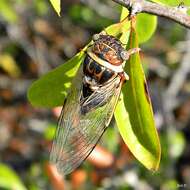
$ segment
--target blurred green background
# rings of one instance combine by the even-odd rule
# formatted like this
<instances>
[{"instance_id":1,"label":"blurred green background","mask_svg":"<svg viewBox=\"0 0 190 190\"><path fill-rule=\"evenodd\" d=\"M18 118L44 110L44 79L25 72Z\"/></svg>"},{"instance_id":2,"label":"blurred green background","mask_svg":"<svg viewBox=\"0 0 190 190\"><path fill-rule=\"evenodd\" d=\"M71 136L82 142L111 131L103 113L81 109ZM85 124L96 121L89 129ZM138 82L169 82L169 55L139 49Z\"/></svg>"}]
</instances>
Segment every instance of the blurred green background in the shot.
<instances>
[{"instance_id":1,"label":"blurred green background","mask_svg":"<svg viewBox=\"0 0 190 190\"><path fill-rule=\"evenodd\" d=\"M131 154L127 147L123 142L118 132L113 119L109 128L104 135L98 147L87 161L77 170L63 180L58 174L53 166L48 162L51 143L56 126L59 109L41 109L32 107L28 101L26 95L27 89L33 81L57 66L63 63L74 55L90 41L92 35L99 32L111 24L118 22L121 8L111 1L85 0L65 0L62 6L62 17L59 18L48 1L38 0L0 0L0 7L0 189L7 190L21 190L25 189L34 190L68 189L121 190L145 190L153 189L170 190L183 188L190 189L190 31L181 26L163 18L159 18L156 31L152 38L141 46L141 56L149 87L154 110L156 125L159 132L162 149L161 165L159 171L154 173L144 168Z\"/></svg>"}]
</instances>

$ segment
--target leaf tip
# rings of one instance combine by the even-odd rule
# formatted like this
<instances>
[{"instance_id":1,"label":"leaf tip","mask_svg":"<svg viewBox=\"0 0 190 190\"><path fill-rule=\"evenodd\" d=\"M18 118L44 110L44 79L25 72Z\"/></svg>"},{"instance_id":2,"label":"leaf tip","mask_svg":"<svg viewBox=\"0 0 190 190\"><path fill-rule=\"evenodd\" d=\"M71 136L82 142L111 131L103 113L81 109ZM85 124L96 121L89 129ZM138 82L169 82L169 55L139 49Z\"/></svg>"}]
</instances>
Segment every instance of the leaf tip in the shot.
<instances>
[{"instance_id":1,"label":"leaf tip","mask_svg":"<svg viewBox=\"0 0 190 190\"><path fill-rule=\"evenodd\" d=\"M61 1L59 0L50 0L50 1L52 5L59 17L61 16Z\"/></svg>"}]
</instances>

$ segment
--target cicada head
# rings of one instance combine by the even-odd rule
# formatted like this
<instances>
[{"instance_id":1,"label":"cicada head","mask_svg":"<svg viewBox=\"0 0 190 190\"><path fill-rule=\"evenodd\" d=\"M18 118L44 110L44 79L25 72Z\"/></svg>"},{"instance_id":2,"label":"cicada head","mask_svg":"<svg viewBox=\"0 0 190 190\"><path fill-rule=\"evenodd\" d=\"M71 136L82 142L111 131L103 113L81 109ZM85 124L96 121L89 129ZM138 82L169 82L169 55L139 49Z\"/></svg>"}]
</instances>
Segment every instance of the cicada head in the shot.
<instances>
[{"instance_id":1,"label":"cicada head","mask_svg":"<svg viewBox=\"0 0 190 190\"><path fill-rule=\"evenodd\" d=\"M101 34L95 34L93 37L94 45L93 43L92 52L94 53L99 57L104 60L109 62L110 64L115 65L117 66L122 64L123 62L129 58L128 52L122 47L122 43L116 38L114 36L108 35L104 33L99 33Z\"/></svg>"}]
</instances>

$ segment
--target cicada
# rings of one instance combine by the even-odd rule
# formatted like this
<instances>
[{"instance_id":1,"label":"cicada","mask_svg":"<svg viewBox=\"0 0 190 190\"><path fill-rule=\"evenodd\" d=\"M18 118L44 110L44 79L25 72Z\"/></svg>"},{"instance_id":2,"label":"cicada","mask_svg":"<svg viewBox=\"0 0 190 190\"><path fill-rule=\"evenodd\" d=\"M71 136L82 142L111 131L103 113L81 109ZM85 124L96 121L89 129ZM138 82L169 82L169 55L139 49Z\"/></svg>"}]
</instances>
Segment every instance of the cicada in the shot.
<instances>
[{"instance_id":1,"label":"cicada","mask_svg":"<svg viewBox=\"0 0 190 190\"><path fill-rule=\"evenodd\" d=\"M78 167L88 156L92 151L108 126L112 118L121 90L122 85L129 77L124 71L124 64L131 54L139 51L139 48L134 48L127 51L123 46L120 40L119 40L113 36L102 33L93 35L93 44L87 48L85 58L78 71L72 83L71 88L65 101L61 112L50 155L50 161L54 163L59 171L64 175L68 174Z\"/></svg>"}]
</instances>

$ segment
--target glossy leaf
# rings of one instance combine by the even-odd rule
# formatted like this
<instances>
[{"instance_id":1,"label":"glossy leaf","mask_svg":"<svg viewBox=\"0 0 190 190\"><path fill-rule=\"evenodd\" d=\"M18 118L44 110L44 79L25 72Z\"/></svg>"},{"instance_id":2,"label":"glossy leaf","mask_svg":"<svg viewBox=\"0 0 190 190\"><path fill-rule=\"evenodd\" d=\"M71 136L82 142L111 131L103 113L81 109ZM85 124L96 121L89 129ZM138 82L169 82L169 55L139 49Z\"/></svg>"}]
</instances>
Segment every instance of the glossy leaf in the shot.
<instances>
[{"instance_id":1,"label":"glossy leaf","mask_svg":"<svg viewBox=\"0 0 190 190\"><path fill-rule=\"evenodd\" d=\"M157 26L157 17L149 14L143 13L139 14L137 16L136 30L139 42L139 43L143 43L147 41L151 38L155 31ZM127 9L123 7L121 13L120 20L124 20L127 17L129 13L128 9Z\"/></svg>"},{"instance_id":2,"label":"glossy leaf","mask_svg":"<svg viewBox=\"0 0 190 190\"><path fill-rule=\"evenodd\" d=\"M84 51L81 51L81 52L74 56L74 57L64 64L51 71L43 76L38 80L33 83L30 87L28 91L28 98L31 103L33 106L48 107L54 107L59 105L63 105L63 103L68 91L71 84L72 79L75 75L84 57Z\"/></svg>"},{"instance_id":3,"label":"glossy leaf","mask_svg":"<svg viewBox=\"0 0 190 190\"><path fill-rule=\"evenodd\" d=\"M121 10L120 21L122 21L127 18L127 17L129 14L129 12L127 8L123 7L122 8Z\"/></svg>"},{"instance_id":4,"label":"glossy leaf","mask_svg":"<svg viewBox=\"0 0 190 190\"><path fill-rule=\"evenodd\" d=\"M0 189L7 189L22 190L26 190L26 189L22 183L20 179L17 175L12 169L5 165L1 163L0 164Z\"/></svg>"},{"instance_id":5,"label":"glossy leaf","mask_svg":"<svg viewBox=\"0 0 190 190\"><path fill-rule=\"evenodd\" d=\"M144 13L140 13L142 14L138 14L137 19L136 28L139 44L143 43L147 41L151 38L155 31L157 26L157 17L155 16Z\"/></svg>"},{"instance_id":6,"label":"glossy leaf","mask_svg":"<svg viewBox=\"0 0 190 190\"><path fill-rule=\"evenodd\" d=\"M31 103L33 106L44 107L53 107L61 105L63 105L64 100L70 87L72 80L76 73L79 67L82 62L85 55L84 50L89 46L87 45L84 49L67 62L46 74L32 84L28 91L28 98ZM124 35L123 36L123 42L127 42L128 41L129 31L129 27L130 27L129 23L126 19L125 21L117 24L112 25L106 28L105 30L107 33L115 36L120 34L121 36L124 32L126 34Z\"/></svg>"},{"instance_id":7,"label":"glossy leaf","mask_svg":"<svg viewBox=\"0 0 190 190\"><path fill-rule=\"evenodd\" d=\"M160 144L157 132L155 126L153 114L152 107L149 96L145 78L142 66L140 61L140 57L138 52L130 57L130 60L126 64L125 69L130 78L122 88L122 94L120 100L117 105L114 115L121 135L123 139L135 157L147 168L151 170L157 170L159 166L161 150L160 149ZM136 33L132 27L130 38L130 48L138 47L137 37Z\"/></svg>"},{"instance_id":8,"label":"glossy leaf","mask_svg":"<svg viewBox=\"0 0 190 190\"><path fill-rule=\"evenodd\" d=\"M50 0L51 3L58 15L60 16L61 6L61 0Z\"/></svg>"},{"instance_id":9,"label":"glossy leaf","mask_svg":"<svg viewBox=\"0 0 190 190\"><path fill-rule=\"evenodd\" d=\"M105 30L107 34L112 35L120 39L120 40L123 44L127 44L128 42L130 31L130 22L127 20L123 20L125 21L115 24L114 24L106 28Z\"/></svg>"}]
</instances>

